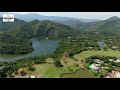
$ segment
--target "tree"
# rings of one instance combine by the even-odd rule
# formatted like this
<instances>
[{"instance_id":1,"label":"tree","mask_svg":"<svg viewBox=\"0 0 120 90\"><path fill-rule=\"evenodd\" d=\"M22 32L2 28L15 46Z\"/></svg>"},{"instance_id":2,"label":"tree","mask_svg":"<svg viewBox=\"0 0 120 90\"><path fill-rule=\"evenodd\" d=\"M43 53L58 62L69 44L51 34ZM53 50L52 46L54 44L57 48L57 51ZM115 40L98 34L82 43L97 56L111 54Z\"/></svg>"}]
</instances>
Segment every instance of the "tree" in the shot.
<instances>
[{"instance_id":1,"label":"tree","mask_svg":"<svg viewBox=\"0 0 120 90\"><path fill-rule=\"evenodd\" d=\"M74 66L76 67L80 67L78 66L80 65L75 63Z\"/></svg>"},{"instance_id":2,"label":"tree","mask_svg":"<svg viewBox=\"0 0 120 90\"><path fill-rule=\"evenodd\" d=\"M28 68L28 70L33 71L35 71L35 68L30 65Z\"/></svg>"},{"instance_id":3,"label":"tree","mask_svg":"<svg viewBox=\"0 0 120 90\"><path fill-rule=\"evenodd\" d=\"M54 65L57 67L62 67L63 65L62 66L59 60L55 60Z\"/></svg>"},{"instance_id":4,"label":"tree","mask_svg":"<svg viewBox=\"0 0 120 90\"><path fill-rule=\"evenodd\" d=\"M102 49L105 51L107 51L107 48L105 47Z\"/></svg>"},{"instance_id":5,"label":"tree","mask_svg":"<svg viewBox=\"0 0 120 90\"><path fill-rule=\"evenodd\" d=\"M107 71L110 72L114 69L112 68L108 68Z\"/></svg>"},{"instance_id":6,"label":"tree","mask_svg":"<svg viewBox=\"0 0 120 90\"><path fill-rule=\"evenodd\" d=\"M6 78L7 76L5 72L0 72L0 77L2 78Z\"/></svg>"},{"instance_id":7,"label":"tree","mask_svg":"<svg viewBox=\"0 0 120 90\"><path fill-rule=\"evenodd\" d=\"M68 61L64 61L64 62L67 66Z\"/></svg>"},{"instance_id":8,"label":"tree","mask_svg":"<svg viewBox=\"0 0 120 90\"><path fill-rule=\"evenodd\" d=\"M94 76L98 76L98 73L94 72L93 73Z\"/></svg>"}]
</instances>

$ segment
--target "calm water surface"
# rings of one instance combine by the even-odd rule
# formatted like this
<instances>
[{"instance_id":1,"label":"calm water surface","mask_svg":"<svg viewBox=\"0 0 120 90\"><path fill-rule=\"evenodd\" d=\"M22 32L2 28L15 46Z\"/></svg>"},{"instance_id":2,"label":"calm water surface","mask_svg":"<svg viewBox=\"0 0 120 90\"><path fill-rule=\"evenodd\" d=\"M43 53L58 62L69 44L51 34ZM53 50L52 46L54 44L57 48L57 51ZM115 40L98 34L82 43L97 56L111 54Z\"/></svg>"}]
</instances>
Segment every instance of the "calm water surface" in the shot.
<instances>
[{"instance_id":1,"label":"calm water surface","mask_svg":"<svg viewBox=\"0 0 120 90\"><path fill-rule=\"evenodd\" d=\"M60 40L45 40L47 39L41 40L37 38L32 38L31 41L32 39L32 44L34 51L31 53L24 55L0 55L0 61L13 61L25 58L28 58L41 55L48 55L54 52L58 45L59 41Z\"/></svg>"}]
</instances>

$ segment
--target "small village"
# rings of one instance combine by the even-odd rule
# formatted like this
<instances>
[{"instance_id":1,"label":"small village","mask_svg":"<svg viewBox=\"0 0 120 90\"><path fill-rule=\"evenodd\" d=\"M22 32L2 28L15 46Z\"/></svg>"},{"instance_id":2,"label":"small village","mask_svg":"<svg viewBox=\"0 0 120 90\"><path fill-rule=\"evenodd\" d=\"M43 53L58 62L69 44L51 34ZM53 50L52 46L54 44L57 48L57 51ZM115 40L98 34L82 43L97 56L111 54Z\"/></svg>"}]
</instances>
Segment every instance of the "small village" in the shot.
<instances>
[{"instance_id":1,"label":"small village","mask_svg":"<svg viewBox=\"0 0 120 90\"><path fill-rule=\"evenodd\" d=\"M108 59L108 61L107 62L103 60L98 59L94 59L93 63L89 65L89 69L95 72L95 73L99 73L98 74L102 72L102 75L103 73L102 77L105 78L120 78L120 70L118 66L119 64L120 66L120 59L114 60L116 59ZM115 64L117 65L110 66L111 63ZM104 71L106 73L103 74Z\"/></svg>"}]
</instances>

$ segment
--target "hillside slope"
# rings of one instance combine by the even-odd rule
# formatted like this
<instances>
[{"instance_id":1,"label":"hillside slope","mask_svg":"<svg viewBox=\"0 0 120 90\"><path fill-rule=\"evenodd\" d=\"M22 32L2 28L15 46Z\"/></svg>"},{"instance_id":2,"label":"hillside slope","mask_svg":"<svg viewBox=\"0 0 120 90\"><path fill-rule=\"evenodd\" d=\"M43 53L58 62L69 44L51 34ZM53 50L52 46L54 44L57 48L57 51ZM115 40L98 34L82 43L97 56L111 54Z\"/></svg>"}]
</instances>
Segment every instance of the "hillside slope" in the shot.
<instances>
[{"instance_id":1,"label":"hillside slope","mask_svg":"<svg viewBox=\"0 0 120 90\"><path fill-rule=\"evenodd\" d=\"M47 36L58 37L58 38L61 37L71 35L74 33L75 33L79 32L70 27L69 26L58 23L52 21L46 20L41 21L37 20L34 20L22 26L15 28L12 32L12 34L18 37L25 37L29 38L35 36L45 36L49 37Z\"/></svg>"},{"instance_id":2,"label":"hillside slope","mask_svg":"<svg viewBox=\"0 0 120 90\"><path fill-rule=\"evenodd\" d=\"M14 21L15 22L3 22L3 18L0 17L0 31L8 31L12 30L12 29L22 25L26 24L26 22L22 20L20 20L15 18Z\"/></svg>"}]
</instances>

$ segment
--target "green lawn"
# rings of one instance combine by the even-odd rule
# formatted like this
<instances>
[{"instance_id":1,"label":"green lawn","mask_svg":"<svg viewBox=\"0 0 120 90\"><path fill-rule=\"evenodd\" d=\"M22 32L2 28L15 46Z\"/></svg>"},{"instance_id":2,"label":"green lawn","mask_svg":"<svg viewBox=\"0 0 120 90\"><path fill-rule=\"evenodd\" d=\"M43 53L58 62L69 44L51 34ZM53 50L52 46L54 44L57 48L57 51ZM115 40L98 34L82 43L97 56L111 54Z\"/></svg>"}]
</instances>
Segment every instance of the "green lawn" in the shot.
<instances>
[{"instance_id":1,"label":"green lawn","mask_svg":"<svg viewBox=\"0 0 120 90\"><path fill-rule=\"evenodd\" d=\"M76 64L80 64L80 62L78 61L74 61L76 60L69 58L64 59L66 60L62 60L60 61L63 66L67 66Z\"/></svg>"},{"instance_id":2,"label":"green lawn","mask_svg":"<svg viewBox=\"0 0 120 90\"><path fill-rule=\"evenodd\" d=\"M48 69L54 65L51 64L46 63L42 64L32 66L35 67L35 71L28 71L26 68L24 69L27 73L28 74L24 76L16 75L15 78L28 78L30 74L31 75L34 75L38 77L39 78L43 76L44 72Z\"/></svg>"},{"instance_id":3,"label":"green lawn","mask_svg":"<svg viewBox=\"0 0 120 90\"><path fill-rule=\"evenodd\" d=\"M42 77L45 78L59 78L60 76L60 68L55 67L51 67L49 68L45 71L45 72Z\"/></svg>"},{"instance_id":4,"label":"green lawn","mask_svg":"<svg viewBox=\"0 0 120 90\"><path fill-rule=\"evenodd\" d=\"M80 60L94 55L98 55L111 56L115 56L119 58L120 58L120 51L114 50L110 50L110 49L106 51L101 50L99 51L92 51L94 50L89 51L85 51L81 53L74 55L74 58Z\"/></svg>"},{"instance_id":5,"label":"green lawn","mask_svg":"<svg viewBox=\"0 0 120 90\"><path fill-rule=\"evenodd\" d=\"M24 68L24 69L27 73L28 74L24 76L16 75L15 78L28 78L30 74L31 75L34 75L38 77L36 78L60 78L60 76L64 73L70 73L74 72L80 68L81 67L75 67L74 64L70 64L72 63L71 62L73 63L74 60L72 61L72 58L71 60L70 59L69 59L65 59L68 60L68 64L69 63L70 63L69 65L65 65L64 67L59 67L61 68L55 67L55 65L53 63L53 59L49 58L47 58L46 63L36 65L32 66L35 67L35 71L28 71L27 68ZM70 62L69 61L70 60L71 61Z\"/></svg>"},{"instance_id":6,"label":"green lawn","mask_svg":"<svg viewBox=\"0 0 120 90\"><path fill-rule=\"evenodd\" d=\"M42 77L45 78L60 78L60 76L64 73L70 73L74 72L79 69L79 67L71 66L66 66L59 68L58 68L54 66L53 66L49 68L45 71L45 72Z\"/></svg>"},{"instance_id":7,"label":"green lawn","mask_svg":"<svg viewBox=\"0 0 120 90\"><path fill-rule=\"evenodd\" d=\"M94 78L87 70L83 69L80 69L78 70L74 73L67 73L62 75L61 78Z\"/></svg>"}]
</instances>

